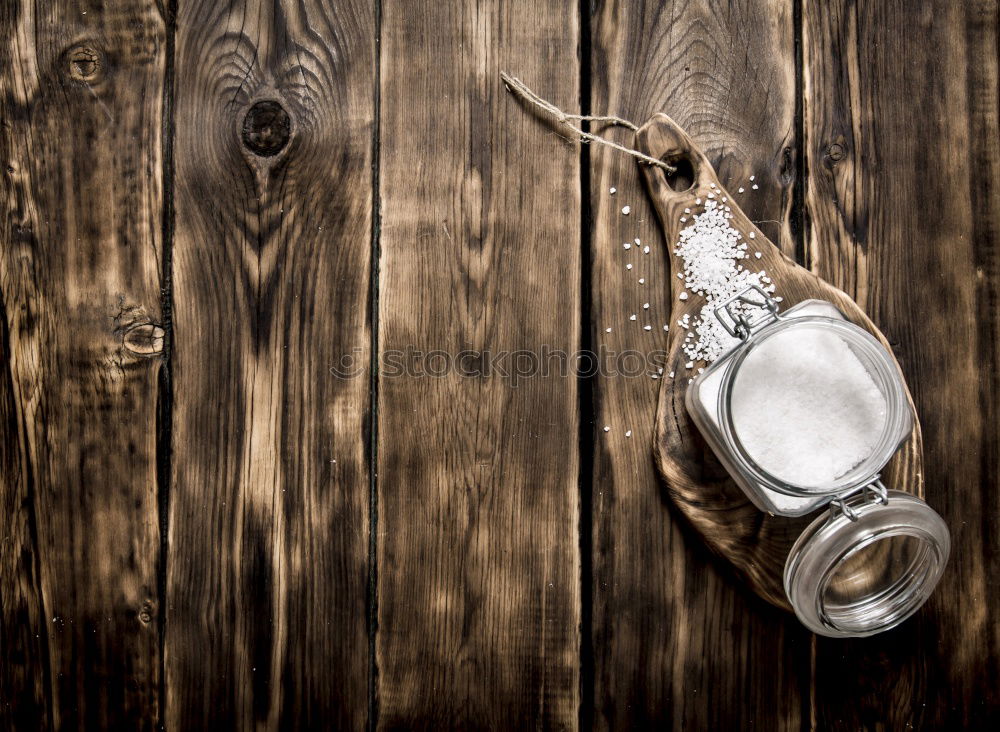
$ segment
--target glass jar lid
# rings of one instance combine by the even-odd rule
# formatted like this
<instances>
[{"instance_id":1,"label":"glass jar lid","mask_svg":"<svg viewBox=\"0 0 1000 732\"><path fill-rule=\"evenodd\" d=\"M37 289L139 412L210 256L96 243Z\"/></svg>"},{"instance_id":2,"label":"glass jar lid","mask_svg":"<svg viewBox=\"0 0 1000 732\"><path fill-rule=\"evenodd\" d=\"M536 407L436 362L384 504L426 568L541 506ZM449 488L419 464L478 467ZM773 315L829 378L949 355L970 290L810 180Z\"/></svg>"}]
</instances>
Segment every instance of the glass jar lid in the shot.
<instances>
[{"instance_id":1,"label":"glass jar lid","mask_svg":"<svg viewBox=\"0 0 1000 732\"><path fill-rule=\"evenodd\" d=\"M834 637L864 637L890 629L912 615L929 597L941 576L950 551L950 536L944 520L921 499L899 491L887 491L877 483L842 501L834 501L829 512L814 520L800 536L789 553L784 572L784 587L796 614L802 623L817 634Z\"/></svg>"},{"instance_id":2,"label":"glass jar lid","mask_svg":"<svg viewBox=\"0 0 1000 732\"><path fill-rule=\"evenodd\" d=\"M868 483L894 453L913 425L909 404L898 368L885 348L869 332L847 321L819 316L776 319L750 335L729 367L718 399L723 431L746 470L764 487L791 496L842 495Z\"/></svg>"}]
</instances>

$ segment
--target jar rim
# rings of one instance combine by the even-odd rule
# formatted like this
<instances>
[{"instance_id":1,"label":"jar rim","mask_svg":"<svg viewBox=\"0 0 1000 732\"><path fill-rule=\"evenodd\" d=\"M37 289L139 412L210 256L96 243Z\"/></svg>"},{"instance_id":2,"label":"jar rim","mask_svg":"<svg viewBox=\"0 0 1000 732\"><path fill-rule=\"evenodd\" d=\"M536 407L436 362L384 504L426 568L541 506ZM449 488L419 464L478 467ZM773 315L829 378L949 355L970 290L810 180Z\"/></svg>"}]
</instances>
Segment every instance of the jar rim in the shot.
<instances>
[{"instance_id":1,"label":"jar rim","mask_svg":"<svg viewBox=\"0 0 1000 732\"><path fill-rule=\"evenodd\" d=\"M734 454L749 474L764 487L782 494L795 497L843 495L869 483L898 449L912 429L912 417L903 379L894 360L883 345L869 332L849 321L825 316L814 315L791 318L780 318L755 332L745 341L727 366L719 392L718 410L724 435L732 445ZM886 398L887 414L879 442L868 458L839 478L818 486L804 486L791 483L767 471L750 455L740 438L733 417L732 400L735 381L742 364L761 345L775 336L794 328L805 328L818 326L837 331L849 344L862 350L876 369L874 376L881 380L882 391Z\"/></svg>"},{"instance_id":2,"label":"jar rim","mask_svg":"<svg viewBox=\"0 0 1000 732\"><path fill-rule=\"evenodd\" d=\"M860 493L845 500L850 512L822 514L803 531L789 553L784 570L785 591L799 620L816 634L833 637L864 637L890 629L913 615L931 595L942 574L950 552L950 535L943 519L920 498L900 491L889 490L886 503L870 501L866 494ZM916 540L917 550L903 571L896 572L887 584L836 613L831 610L826 599L831 580L842 566L859 552L879 541L894 537L904 537Z\"/></svg>"}]
</instances>

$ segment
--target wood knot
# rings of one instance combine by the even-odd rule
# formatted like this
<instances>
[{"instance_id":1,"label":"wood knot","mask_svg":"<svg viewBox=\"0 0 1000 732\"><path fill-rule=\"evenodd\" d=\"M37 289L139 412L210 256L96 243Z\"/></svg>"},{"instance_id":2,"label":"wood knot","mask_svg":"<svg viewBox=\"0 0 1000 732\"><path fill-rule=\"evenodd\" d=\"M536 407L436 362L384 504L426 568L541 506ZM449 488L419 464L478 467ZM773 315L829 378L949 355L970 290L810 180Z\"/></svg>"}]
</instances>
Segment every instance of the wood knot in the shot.
<instances>
[{"instance_id":1,"label":"wood knot","mask_svg":"<svg viewBox=\"0 0 1000 732\"><path fill-rule=\"evenodd\" d=\"M101 79L105 66L102 54L92 46L87 44L79 44L70 48L64 55L69 76L76 81L91 84Z\"/></svg>"},{"instance_id":2,"label":"wood knot","mask_svg":"<svg viewBox=\"0 0 1000 732\"><path fill-rule=\"evenodd\" d=\"M268 157L278 154L287 144L291 133L291 118L278 102L271 100L258 101L250 107L243 121L242 134L242 142L250 151L259 156Z\"/></svg>"},{"instance_id":3,"label":"wood knot","mask_svg":"<svg viewBox=\"0 0 1000 732\"><path fill-rule=\"evenodd\" d=\"M160 354L163 350L164 330L160 327L151 323L144 323L132 326L123 332L123 345L126 350L138 356L151 356Z\"/></svg>"},{"instance_id":4,"label":"wood knot","mask_svg":"<svg viewBox=\"0 0 1000 732\"><path fill-rule=\"evenodd\" d=\"M827 150L827 155L830 160L834 162L838 162L846 157L846 149L839 143L832 143Z\"/></svg>"}]
</instances>

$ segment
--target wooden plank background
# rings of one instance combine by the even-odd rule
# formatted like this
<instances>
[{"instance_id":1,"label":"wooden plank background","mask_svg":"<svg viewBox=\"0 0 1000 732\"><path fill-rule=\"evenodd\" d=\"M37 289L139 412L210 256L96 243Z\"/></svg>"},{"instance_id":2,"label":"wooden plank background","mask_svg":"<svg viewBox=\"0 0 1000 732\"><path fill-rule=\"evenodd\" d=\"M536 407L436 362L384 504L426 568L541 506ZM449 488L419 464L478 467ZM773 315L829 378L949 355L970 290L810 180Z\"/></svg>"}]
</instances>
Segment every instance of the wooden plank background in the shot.
<instances>
[{"instance_id":1,"label":"wooden plank background","mask_svg":"<svg viewBox=\"0 0 1000 732\"><path fill-rule=\"evenodd\" d=\"M22 0L0 4L0 144L5 215L0 225L0 718L3 729L431 729L994 729L1000 721L1000 375L1000 119L997 0L683 0L339 2ZM757 176L747 212L787 253L854 296L893 342L924 426L927 497L952 528L953 556L941 587L920 615L887 634L854 642L819 639L745 591L669 507L653 467L650 442L658 381L642 378L511 373L526 352L663 348L666 334L627 321L649 301L652 322L668 322L665 246L632 160L564 137L505 92L499 71L513 73L564 109L616 113L640 123L658 110L674 116L705 149L726 184ZM652 249L625 271L621 243L637 238Z\"/></svg>"}]
</instances>

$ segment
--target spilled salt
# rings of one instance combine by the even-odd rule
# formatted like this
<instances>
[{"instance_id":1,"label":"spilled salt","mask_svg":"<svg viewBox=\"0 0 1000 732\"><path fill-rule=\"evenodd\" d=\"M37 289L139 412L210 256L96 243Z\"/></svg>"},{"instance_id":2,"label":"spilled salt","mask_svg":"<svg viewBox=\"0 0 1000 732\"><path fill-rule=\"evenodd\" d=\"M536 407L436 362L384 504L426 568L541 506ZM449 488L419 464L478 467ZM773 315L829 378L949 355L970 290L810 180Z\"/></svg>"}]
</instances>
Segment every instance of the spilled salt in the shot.
<instances>
[{"instance_id":1,"label":"spilled salt","mask_svg":"<svg viewBox=\"0 0 1000 732\"><path fill-rule=\"evenodd\" d=\"M715 315L715 310L725 301L749 287L756 286L771 294L775 288L765 271L754 272L744 268L741 262L748 258L747 245L741 233L730 225L728 212L714 200L707 200L702 213L694 216L694 221L682 230L673 251L682 261L684 270L677 275L684 280L686 290L702 296L706 301L695 320L686 320L680 325L693 331L683 345L684 354L693 361L714 361L723 353L737 344L739 340L728 333Z\"/></svg>"},{"instance_id":2,"label":"spilled salt","mask_svg":"<svg viewBox=\"0 0 1000 732\"><path fill-rule=\"evenodd\" d=\"M800 330L793 329L764 340L743 361L732 387L731 406L734 429L748 455L765 471L792 485L815 487L830 483L849 472L873 453L883 433L887 419L887 401L863 364L844 340L835 334L812 329Z\"/></svg>"}]
</instances>

